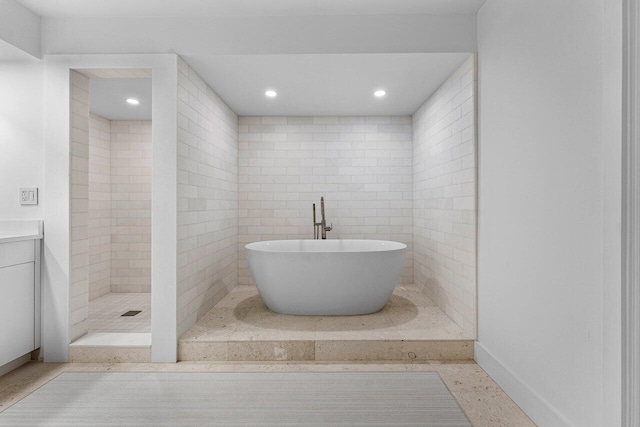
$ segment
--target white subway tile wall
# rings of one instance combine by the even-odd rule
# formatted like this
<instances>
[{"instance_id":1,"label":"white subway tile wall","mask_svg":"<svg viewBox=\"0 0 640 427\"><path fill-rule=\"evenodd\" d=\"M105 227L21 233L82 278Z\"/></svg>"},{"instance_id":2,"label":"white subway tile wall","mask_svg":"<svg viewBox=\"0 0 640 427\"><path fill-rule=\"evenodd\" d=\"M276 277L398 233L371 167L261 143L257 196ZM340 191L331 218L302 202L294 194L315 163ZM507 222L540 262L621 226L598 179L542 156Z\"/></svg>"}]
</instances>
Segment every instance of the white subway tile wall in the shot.
<instances>
[{"instance_id":1,"label":"white subway tile wall","mask_svg":"<svg viewBox=\"0 0 640 427\"><path fill-rule=\"evenodd\" d=\"M89 227L88 232L90 257L89 258L89 301L111 292L111 286L111 159L110 120L91 114L89 120L89 136L90 140L89 161Z\"/></svg>"},{"instance_id":2,"label":"white subway tile wall","mask_svg":"<svg viewBox=\"0 0 640 427\"><path fill-rule=\"evenodd\" d=\"M148 293L151 289L151 177L152 160L151 121L111 121L92 114L90 118L89 185L89 242L90 254L89 301L111 292Z\"/></svg>"},{"instance_id":3,"label":"white subway tile wall","mask_svg":"<svg viewBox=\"0 0 640 427\"><path fill-rule=\"evenodd\" d=\"M320 218L320 197L324 195L327 221L334 224L327 238L380 239L399 241L409 246L400 283L413 284L412 241L412 120L410 116L340 117L240 117L239 122L240 165L239 170L239 239L240 243L238 277L239 284L253 284L246 261L244 245L251 242L278 239L313 239L312 203L316 203L317 214Z\"/></svg>"},{"instance_id":4,"label":"white subway tile wall","mask_svg":"<svg viewBox=\"0 0 640 427\"><path fill-rule=\"evenodd\" d=\"M413 221L414 263L415 283L448 315L472 337L476 336L476 182L477 171L476 150L476 88L477 82L475 56L471 56L461 66L413 115L413 206L414 210Z\"/></svg>"},{"instance_id":5,"label":"white subway tile wall","mask_svg":"<svg viewBox=\"0 0 640 427\"><path fill-rule=\"evenodd\" d=\"M151 121L110 121L111 157L110 161L111 171L111 292L147 293L151 291L151 213L152 145Z\"/></svg>"},{"instance_id":6,"label":"white subway tile wall","mask_svg":"<svg viewBox=\"0 0 640 427\"><path fill-rule=\"evenodd\" d=\"M178 254L177 266L178 318L178 336L187 330L229 292L237 284L238 228L238 117L225 103L183 60L179 58L178 63Z\"/></svg>"},{"instance_id":7,"label":"white subway tile wall","mask_svg":"<svg viewBox=\"0 0 640 427\"><path fill-rule=\"evenodd\" d=\"M324 195L328 222L334 223L328 238L385 239L406 243L409 247L399 284L416 284L472 337L476 335L476 66L472 55L413 116L297 117L289 116L238 117L184 61L178 59L178 278L178 336L185 332L237 284L252 284L243 247L249 242L275 239L312 239L312 202L320 215L319 198ZM92 116L91 154L88 147L88 118L88 79L75 73L72 94L72 337L84 334L90 281L91 299L103 294L109 281L111 292L150 292L151 160L151 123L112 122ZM106 241L105 227L110 229L110 247ZM107 134L111 145L105 149ZM93 229L87 237L87 224Z\"/></svg>"},{"instance_id":8,"label":"white subway tile wall","mask_svg":"<svg viewBox=\"0 0 640 427\"><path fill-rule=\"evenodd\" d=\"M72 341L87 333L87 325L89 290L89 249L88 228L89 220L88 207L89 185L89 79L73 70L70 77L71 86L70 151L71 184L70 189L70 250L71 254L70 267L70 340Z\"/></svg>"}]
</instances>

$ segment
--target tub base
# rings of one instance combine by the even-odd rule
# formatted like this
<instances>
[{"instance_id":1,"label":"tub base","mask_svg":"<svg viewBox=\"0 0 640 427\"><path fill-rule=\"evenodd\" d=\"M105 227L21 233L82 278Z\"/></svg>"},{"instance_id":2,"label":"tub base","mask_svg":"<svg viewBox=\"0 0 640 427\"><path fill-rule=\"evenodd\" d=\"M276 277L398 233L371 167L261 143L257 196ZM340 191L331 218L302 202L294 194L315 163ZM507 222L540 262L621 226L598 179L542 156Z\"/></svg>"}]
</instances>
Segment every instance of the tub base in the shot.
<instances>
[{"instance_id":1,"label":"tub base","mask_svg":"<svg viewBox=\"0 0 640 427\"><path fill-rule=\"evenodd\" d=\"M398 286L384 308L376 313L358 316L305 316L278 314L268 309L259 295L256 288L251 286L237 286L221 301L179 339L179 361L270 361L343 362L366 361L414 363L424 363L434 360L473 360L473 340L420 291L414 287Z\"/></svg>"}]
</instances>

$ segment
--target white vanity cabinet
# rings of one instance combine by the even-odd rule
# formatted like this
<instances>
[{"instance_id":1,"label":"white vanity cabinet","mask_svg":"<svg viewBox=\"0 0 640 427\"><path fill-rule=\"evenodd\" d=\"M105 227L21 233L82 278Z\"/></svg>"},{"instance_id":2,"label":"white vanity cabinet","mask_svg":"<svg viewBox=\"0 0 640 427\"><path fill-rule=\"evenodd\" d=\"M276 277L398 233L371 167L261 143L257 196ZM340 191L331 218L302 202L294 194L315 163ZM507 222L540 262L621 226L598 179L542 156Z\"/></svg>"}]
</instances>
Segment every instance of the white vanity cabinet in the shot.
<instances>
[{"instance_id":1,"label":"white vanity cabinet","mask_svg":"<svg viewBox=\"0 0 640 427\"><path fill-rule=\"evenodd\" d=\"M7 230L7 221L0 221L0 367L21 357L40 347L40 251L42 235L41 222L35 230L15 228Z\"/></svg>"}]
</instances>

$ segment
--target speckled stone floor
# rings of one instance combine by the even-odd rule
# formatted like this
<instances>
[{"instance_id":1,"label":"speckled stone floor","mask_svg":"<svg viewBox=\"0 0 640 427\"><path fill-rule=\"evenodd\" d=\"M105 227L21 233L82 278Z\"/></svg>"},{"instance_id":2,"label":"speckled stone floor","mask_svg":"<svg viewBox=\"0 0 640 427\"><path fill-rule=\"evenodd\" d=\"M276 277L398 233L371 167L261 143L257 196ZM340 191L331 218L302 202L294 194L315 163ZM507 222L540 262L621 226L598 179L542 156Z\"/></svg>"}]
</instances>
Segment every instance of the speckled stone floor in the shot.
<instances>
[{"instance_id":1,"label":"speckled stone floor","mask_svg":"<svg viewBox=\"0 0 640 427\"><path fill-rule=\"evenodd\" d=\"M342 372L363 371L386 372L400 371L433 372L438 373L473 425L477 427L502 426L527 427L535 425L522 411L479 366L473 362L408 364L400 363L375 364L371 363L311 363L281 362L277 363L223 362L212 363L200 362L182 362L175 364L164 364L122 363L110 364L76 363L60 364L32 362L0 378L0 412L26 396L63 372L255 372Z\"/></svg>"},{"instance_id":2,"label":"speckled stone floor","mask_svg":"<svg viewBox=\"0 0 640 427\"><path fill-rule=\"evenodd\" d=\"M303 361L409 361L432 360L473 360L473 340L417 288L409 286L398 286L386 306L380 312L359 316L294 316L275 313L269 310L260 297L255 287L247 286L237 286L179 339L179 359L185 361L263 361L280 360Z\"/></svg>"}]
</instances>

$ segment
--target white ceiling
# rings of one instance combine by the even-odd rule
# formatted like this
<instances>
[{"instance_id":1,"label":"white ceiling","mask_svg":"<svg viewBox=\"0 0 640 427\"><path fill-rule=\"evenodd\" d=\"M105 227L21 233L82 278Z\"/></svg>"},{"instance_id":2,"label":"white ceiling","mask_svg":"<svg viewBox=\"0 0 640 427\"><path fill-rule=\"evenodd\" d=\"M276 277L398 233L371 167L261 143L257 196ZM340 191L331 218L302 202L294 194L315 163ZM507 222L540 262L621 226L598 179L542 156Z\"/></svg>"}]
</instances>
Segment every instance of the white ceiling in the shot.
<instances>
[{"instance_id":1,"label":"white ceiling","mask_svg":"<svg viewBox=\"0 0 640 427\"><path fill-rule=\"evenodd\" d=\"M22 4L43 17L42 35L43 53L153 53L174 52L182 56L211 87L240 115L383 115L412 114L475 48L475 14L486 0L90 0L17 0ZM118 119L123 113L114 106L104 106L104 113ZM388 95L380 100L372 96L373 90L384 87ZM280 95L274 99L265 99L264 90L274 88ZM112 86L110 90L122 99L126 94ZM103 82L105 86L124 83ZM110 95L106 88L103 97Z\"/></svg>"},{"instance_id":2,"label":"white ceiling","mask_svg":"<svg viewBox=\"0 0 640 427\"><path fill-rule=\"evenodd\" d=\"M475 14L486 0L163 0L32 0L19 0L17 1L42 17L86 17L90 16L113 17L135 16L154 17L197 16L291 16L314 15L375 15L398 14Z\"/></svg>"},{"instance_id":3,"label":"white ceiling","mask_svg":"<svg viewBox=\"0 0 640 427\"><path fill-rule=\"evenodd\" d=\"M150 78L131 79L121 78L90 78L90 112L110 120L151 120L152 83ZM139 100L140 104L136 106L131 105L125 102L128 97L132 97Z\"/></svg>"},{"instance_id":4,"label":"white ceiling","mask_svg":"<svg viewBox=\"0 0 640 427\"><path fill-rule=\"evenodd\" d=\"M185 61L241 116L254 115L403 115L412 114L453 72L468 57L469 53L430 53L426 54L378 54L270 55L184 56ZM388 94L383 98L373 97L373 91L380 88L385 89ZM268 89L275 89L278 93L277 98L266 98L264 92Z\"/></svg>"}]
</instances>

